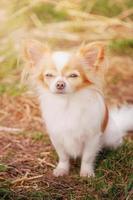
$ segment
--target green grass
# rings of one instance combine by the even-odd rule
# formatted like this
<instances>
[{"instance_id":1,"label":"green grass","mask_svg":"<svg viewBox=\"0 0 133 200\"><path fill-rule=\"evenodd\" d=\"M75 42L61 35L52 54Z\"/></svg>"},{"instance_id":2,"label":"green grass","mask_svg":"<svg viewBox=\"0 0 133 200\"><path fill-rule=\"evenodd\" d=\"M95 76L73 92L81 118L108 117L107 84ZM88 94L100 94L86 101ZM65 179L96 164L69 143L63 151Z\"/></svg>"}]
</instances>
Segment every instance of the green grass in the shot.
<instances>
[{"instance_id":1,"label":"green grass","mask_svg":"<svg viewBox=\"0 0 133 200\"><path fill-rule=\"evenodd\" d=\"M37 16L41 22L49 22L53 21L51 22L58 21L56 22L61 21L68 20L69 18L67 13L66 10L60 10L56 9L56 7L54 5L41 3L39 4L35 7L33 7L32 12L37 15Z\"/></svg>"},{"instance_id":2,"label":"green grass","mask_svg":"<svg viewBox=\"0 0 133 200\"><path fill-rule=\"evenodd\" d=\"M123 12L124 9L129 9L133 7L133 1L131 0L114 1L110 0L98 0L90 1L86 2L86 0L82 0L84 1L81 1L82 10L89 11L92 13L99 15L101 15L109 17L114 17L118 16L121 12ZM132 16L129 17L132 18Z\"/></svg>"},{"instance_id":3,"label":"green grass","mask_svg":"<svg viewBox=\"0 0 133 200\"><path fill-rule=\"evenodd\" d=\"M9 83L1 83L0 88L0 95L4 94L5 92L7 95L14 96L19 96L25 92L26 91L26 87L25 87L21 85L20 84L18 81L15 82L11 84Z\"/></svg>"},{"instance_id":4,"label":"green grass","mask_svg":"<svg viewBox=\"0 0 133 200\"><path fill-rule=\"evenodd\" d=\"M21 67L20 69L21 64L18 60L18 52L16 52L15 48L11 41L7 41L9 42L2 48L0 48L0 56L3 58L0 63L0 95L1 95L5 93L12 96L18 96L24 92L25 92L26 88L20 84L20 80L21 78L20 73Z\"/></svg>"},{"instance_id":5,"label":"green grass","mask_svg":"<svg viewBox=\"0 0 133 200\"><path fill-rule=\"evenodd\" d=\"M109 17L113 17L117 15L122 11L121 4L117 4L116 2L107 0L96 0L94 6L92 7L92 11L91 11L92 13L104 15Z\"/></svg>"},{"instance_id":6,"label":"green grass","mask_svg":"<svg viewBox=\"0 0 133 200\"><path fill-rule=\"evenodd\" d=\"M129 55L133 55L133 39L119 39L115 40L112 40L109 45L109 49L110 49L112 53L116 54L125 55L123 54Z\"/></svg>"},{"instance_id":7,"label":"green grass","mask_svg":"<svg viewBox=\"0 0 133 200\"><path fill-rule=\"evenodd\" d=\"M8 167L8 166L4 164L0 164L0 172L3 172L7 171Z\"/></svg>"},{"instance_id":8,"label":"green grass","mask_svg":"<svg viewBox=\"0 0 133 200\"><path fill-rule=\"evenodd\" d=\"M0 188L0 200L6 200L10 199L10 195L12 195L11 192L11 190L3 188ZM12 198L12 197L11 196L11 198Z\"/></svg>"},{"instance_id":9,"label":"green grass","mask_svg":"<svg viewBox=\"0 0 133 200\"><path fill-rule=\"evenodd\" d=\"M132 142L125 142L123 146L116 150L103 150L100 154L97 159L96 166L96 178L80 178L77 172L79 169L79 165L73 166L71 173L68 177L62 178L53 178L53 177L49 179L46 173L43 179L45 182L40 183L40 189L36 191L31 189L27 191L23 188L20 193L17 189L12 190L9 184L1 187L0 191L0 195L1 199L6 200L13 200L11 199L20 200L44 200L42 199L48 200L59 199L75 200L79 199L86 200L95 200L100 199L104 200L111 199L109 200L127 199L131 200L132 198L131 190L133 189L133 177L131 173L132 165L133 149ZM46 181L49 185L49 187L45 187Z\"/></svg>"},{"instance_id":10,"label":"green grass","mask_svg":"<svg viewBox=\"0 0 133 200\"><path fill-rule=\"evenodd\" d=\"M44 133L40 132L34 132L33 134L32 132L31 138L35 141L40 141L45 140L45 136Z\"/></svg>"}]
</instances>

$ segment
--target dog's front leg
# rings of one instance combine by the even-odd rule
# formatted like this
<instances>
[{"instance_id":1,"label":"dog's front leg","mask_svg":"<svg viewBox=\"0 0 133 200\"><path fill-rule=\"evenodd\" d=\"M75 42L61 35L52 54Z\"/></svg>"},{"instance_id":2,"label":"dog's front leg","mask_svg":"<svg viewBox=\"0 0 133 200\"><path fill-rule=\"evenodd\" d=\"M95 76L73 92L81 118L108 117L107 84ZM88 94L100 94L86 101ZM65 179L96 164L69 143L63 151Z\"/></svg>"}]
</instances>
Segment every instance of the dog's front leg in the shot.
<instances>
[{"instance_id":1,"label":"dog's front leg","mask_svg":"<svg viewBox=\"0 0 133 200\"><path fill-rule=\"evenodd\" d=\"M54 140L53 144L55 148L59 158L59 161L56 168L55 168L53 172L54 176L58 177L59 176L67 175L69 172L70 162L68 154L66 153L62 145L57 142Z\"/></svg>"},{"instance_id":2,"label":"dog's front leg","mask_svg":"<svg viewBox=\"0 0 133 200\"><path fill-rule=\"evenodd\" d=\"M85 142L85 146L84 147L81 161L81 165L80 176L85 177L95 176L94 169L94 164L96 156L100 149L100 134L98 135L96 135L92 137L92 138Z\"/></svg>"}]
</instances>

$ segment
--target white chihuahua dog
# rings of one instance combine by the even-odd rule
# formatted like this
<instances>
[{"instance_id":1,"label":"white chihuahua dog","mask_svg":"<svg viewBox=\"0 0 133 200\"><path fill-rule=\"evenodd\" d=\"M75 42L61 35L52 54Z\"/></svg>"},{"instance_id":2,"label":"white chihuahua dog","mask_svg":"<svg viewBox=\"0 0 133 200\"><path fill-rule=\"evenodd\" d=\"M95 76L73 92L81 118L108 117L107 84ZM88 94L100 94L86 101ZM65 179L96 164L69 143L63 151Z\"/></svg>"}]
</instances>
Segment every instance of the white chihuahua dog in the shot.
<instances>
[{"instance_id":1,"label":"white chihuahua dog","mask_svg":"<svg viewBox=\"0 0 133 200\"><path fill-rule=\"evenodd\" d=\"M133 129L133 106L124 106L120 109L113 109L109 111L105 103L102 91L103 76L105 69L104 47L102 43L98 42L82 46L77 52L67 52L59 51L53 52L37 41L32 40L27 42L26 43L24 49L24 57L27 63L26 66L25 71L29 76L30 81L35 88L38 94L43 118L45 122L49 135L59 157L59 162L53 173L56 176L62 176L68 174L70 166L69 162L70 158L74 158L81 157L81 163L80 176L87 177L94 176L94 165L95 159L99 151L104 147L113 147L115 148L121 144L123 137L128 129Z\"/></svg>"}]
</instances>

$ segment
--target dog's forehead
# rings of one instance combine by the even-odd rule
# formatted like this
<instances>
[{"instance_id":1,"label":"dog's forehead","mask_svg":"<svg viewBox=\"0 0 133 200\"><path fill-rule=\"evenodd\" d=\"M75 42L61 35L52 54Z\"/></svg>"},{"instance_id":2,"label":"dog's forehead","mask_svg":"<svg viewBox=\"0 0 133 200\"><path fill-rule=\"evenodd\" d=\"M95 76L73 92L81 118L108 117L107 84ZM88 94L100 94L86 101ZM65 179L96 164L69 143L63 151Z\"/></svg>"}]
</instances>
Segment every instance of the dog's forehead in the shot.
<instances>
[{"instance_id":1,"label":"dog's forehead","mask_svg":"<svg viewBox=\"0 0 133 200\"><path fill-rule=\"evenodd\" d=\"M67 65L70 59L71 55L70 53L61 51L55 51L57 52L53 52L52 57L52 59L57 70L60 71Z\"/></svg>"}]
</instances>

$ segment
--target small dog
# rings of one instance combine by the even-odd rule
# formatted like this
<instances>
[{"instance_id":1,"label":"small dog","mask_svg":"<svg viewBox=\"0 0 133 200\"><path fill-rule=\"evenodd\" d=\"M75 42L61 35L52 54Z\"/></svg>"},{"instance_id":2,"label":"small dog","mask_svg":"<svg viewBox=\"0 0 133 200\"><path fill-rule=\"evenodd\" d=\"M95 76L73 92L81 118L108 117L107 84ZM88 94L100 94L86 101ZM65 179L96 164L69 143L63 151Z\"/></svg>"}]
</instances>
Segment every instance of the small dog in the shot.
<instances>
[{"instance_id":1,"label":"small dog","mask_svg":"<svg viewBox=\"0 0 133 200\"><path fill-rule=\"evenodd\" d=\"M70 164L69 162L70 158L74 158L81 157L81 163L80 176L87 177L94 176L94 165L95 159L99 151L104 147L118 147L122 142L123 136L125 136L127 130L133 129L133 106L124 106L120 109L115 108L109 111L104 100L102 90L103 82L103 78L105 70L105 64L104 45L99 42L83 45L75 52L52 51L37 41L32 40L27 42L24 47L24 58L26 62L25 74L29 76L30 81L35 88L39 98L43 118L45 122L51 140L59 157L59 162L53 173L56 177L65 175L69 173Z\"/></svg>"}]
</instances>

